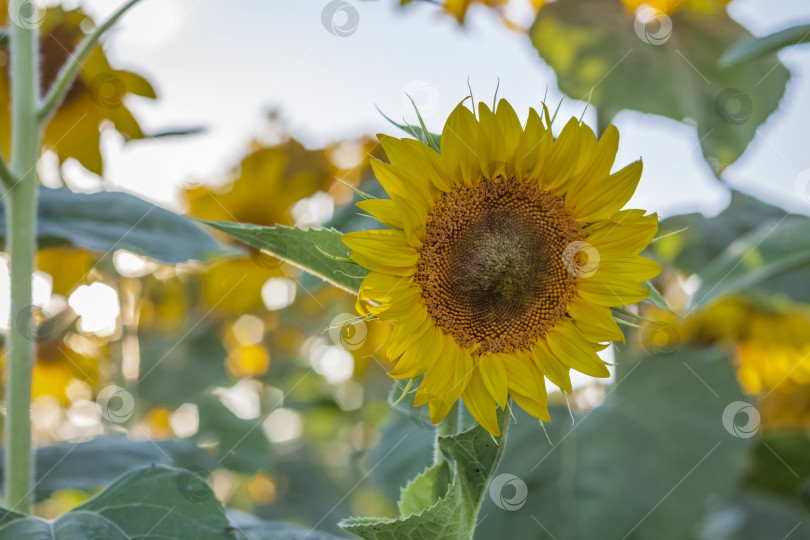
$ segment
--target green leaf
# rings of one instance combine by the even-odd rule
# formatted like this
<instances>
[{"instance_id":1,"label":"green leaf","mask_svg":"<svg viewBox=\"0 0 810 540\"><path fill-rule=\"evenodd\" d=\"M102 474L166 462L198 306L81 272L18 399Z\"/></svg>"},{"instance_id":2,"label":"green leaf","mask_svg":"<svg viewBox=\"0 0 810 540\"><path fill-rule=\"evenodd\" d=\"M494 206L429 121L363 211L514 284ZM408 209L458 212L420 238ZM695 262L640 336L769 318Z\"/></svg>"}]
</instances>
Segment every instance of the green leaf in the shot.
<instances>
[{"instance_id":1,"label":"green leaf","mask_svg":"<svg viewBox=\"0 0 810 540\"><path fill-rule=\"evenodd\" d=\"M57 540L183 540L191 538L199 540L232 540L234 535L224 510L205 481L191 471L157 466L135 470L126 474L98 495L52 522L6 510L0 519L0 540L18 540L22 538L39 538Z\"/></svg>"},{"instance_id":2,"label":"green leaf","mask_svg":"<svg viewBox=\"0 0 810 540\"><path fill-rule=\"evenodd\" d=\"M771 540L778 539L785 540L810 538L810 522L807 518L807 510L796 501L790 501L754 494L747 494L738 500L713 512L702 525L696 540Z\"/></svg>"},{"instance_id":3,"label":"green leaf","mask_svg":"<svg viewBox=\"0 0 810 540\"><path fill-rule=\"evenodd\" d=\"M751 467L746 477L746 487L767 492L789 498L796 498L810 481L810 456L807 451L810 447L810 433L784 431L763 436L757 443L754 454Z\"/></svg>"},{"instance_id":4,"label":"green leaf","mask_svg":"<svg viewBox=\"0 0 810 540\"><path fill-rule=\"evenodd\" d=\"M776 32L766 36L745 40L733 46L726 51L721 58L721 63L726 66L730 66L757 59L776 52L785 47L810 42L810 25L799 25Z\"/></svg>"},{"instance_id":5,"label":"green leaf","mask_svg":"<svg viewBox=\"0 0 810 540\"><path fill-rule=\"evenodd\" d=\"M745 471L753 439L737 438L724 429L723 412L729 404L745 399L739 389L728 356L715 351L683 350L664 358L650 356L622 370L624 374L608 391L603 404L585 413L576 413L573 425L566 407L551 407L552 421L545 425L551 445L536 420L517 408L517 423L510 428L509 440L495 478L505 473L517 477L509 484L491 487L482 507L476 538L500 538L508 530L510 540L548 538L585 540L632 539L681 540L693 537L702 515L731 498ZM526 487L525 496L516 500L522 482Z\"/></svg>"},{"instance_id":6,"label":"green leaf","mask_svg":"<svg viewBox=\"0 0 810 540\"><path fill-rule=\"evenodd\" d=\"M720 68L719 58L730 45L750 36L749 32L722 11L715 16L684 9L649 25L634 26L634 16L618 1L592 0L560 0L543 6L529 33L538 53L556 72L560 89L573 99L584 100L591 94L591 103L608 119L624 108L664 116L680 121L690 119L697 123L697 133L704 155L718 173L740 156L754 137L757 129L777 107L790 74L774 54L767 55L741 65Z\"/></svg>"},{"instance_id":7,"label":"green leaf","mask_svg":"<svg viewBox=\"0 0 810 540\"><path fill-rule=\"evenodd\" d=\"M428 131L420 114L414 103L414 107L417 115L420 122L420 126L415 126L408 124L401 124L396 122L386 115L377 107L378 111L388 122L407 133L407 134L429 146L438 152L440 148L441 135Z\"/></svg>"},{"instance_id":8,"label":"green leaf","mask_svg":"<svg viewBox=\"0 0 810 540\"><path fill-rule=\"evenodd\" d=\"M642 284L649 292L649 296L647 300L656 306L666 310L672 312L667 301L655 287L652 283L648 281Z\"/></svg>"},{"instance_id":9,"label":"green leaf","mask_svg":"<svg viewBox=\"0 0 810 540\"><path fill-rule=\"evenodd\" d=\"M319 531L285 522L272 520L264 520L243 512L229 511L228 515L233 525L239 540L339 540L346 537L339 537L325 532Z\"/></svg>"},{"instance_id":10,"label":"green leaf","mask_svg":"<svg viewBox=\"0 0 810 540\"><path fill-rule=\"evenodd\" d=\"M147 332L140 331L140 355L141 361L137 391L138 399L147 402L151 407L166 406L174 409L202 394L211 387L232 385L232 381L225 368L227 353L221 341L216 327L209 325L201 325L183 333L186 337L181 340L174 338L150 338ZM183 380L183 392L177 392L177 384L179 380Z\"/></svg>"},{"instance_id":11,"label":"green leaf","mask_svg":"<svg viewBox=\"0 0 810 540\"><path fill-rule=\"evenodd\" d=\"M194 221L122 192L74 193L67 189L53 189L40 187L38 213L38 244L40 248L55 246L76 246L107 254L118 249L124 249L168 263L179 263L191 260L206 260L222 252L222 248L213 236L199 227ZM5 243L6 230L5 209L0 205L0 242Z\"/></svg>"},{"instance_id":12,"label":"green leaf","mask_svg":"<svg viewBox=\"0 0 810 540\"><path fill-rule=\"evenodd\" d=\"M124 473L138 467L153 465L165 465L207 467L214 460L190 440L138 441L131 440L122 435L104 435L86 442L72 443L61 443L37 448L35 455L35 468L37 476L35 486L35 500L40 501L50 496L53 491L68 489L88 491L107 485ZM0 474L3 470L3 464L0 464Z\"/></svg>"},{"instance_id":13,"label":"green leaf","mask_svg":"<svg viewBox=\"0 0 810 540\"><path fill-rule=\"evenodd\" d=\"M351 518L343 521L339 524L350 532L364 538L377 540L406 538L411 539L429 539L466 540L472 536L480 506L492 474L497 466L506 443L506 435L497 442L479 425L453 436L440 437L438 441L439 450L447 459L430 468L408 485L403 491L399 506L403 516L397 519L373 518ZM504 434L509 417L505 412L499 411L499 422Z\"/></svg>"},{"instance_id":14,"label":"green leaf","mask_svg":"<svg viewBox=\"0 0 810 540\"><path fill-rule=\"evenodd\" d=\"M274 461L274 453L271 445L260 425L260 421L239 418L214 395L204 394L196 400L199 408L199 428L195 439L212 445L218 459L217 465L244 474L252 474L261 469L268 469Z\"/></svg>"},{"instance_id":15,"label":"green leaf","mask_svg":"<svg viewBox=\"0 0 810 540\"><path fill-rule=\"evenodd\" d=\"M701 270L737 239L768 221L782 219L787 213L784 209L770 205L740 191L732 190L729 205L717 216L707 218L699 213L676 215L663 220L659 226L661 238L651 247L655 259L688 273L696 273ZM678 234L670 235L670 233L683 230Z\"/></svg>"},{"instance_id":16,"label":"green leaf","mask_svg":"<svg viewBox=\"0 0 810 540\"><path fill-rule=\"evenodd\" d=\"M334 229L305 229L282 226L268 227L230 222L217 222L205 221L207 225L227 234L246 244L269 253L306 271L338 287L354 294L358 292L362 280L368 272L364 267L337 259L347 258L350 252L341 239L341 232Z\"/></svg>"},{"instance_id":17,"label":"green leaf","mask_svg":"<svg viewBox=\"0 0 810 540\"><path fill-rule=\"evenodd\" d=\"M786 216L781 219L765 223L731 243L719 256L699 272L700 286L692 300L693 307L702 306L723 295L756 288L761 283L774 278L787 271L810 265L810 235L806 234L810 226L810 219L802 216Z\"/></svg>"}]
</instances>

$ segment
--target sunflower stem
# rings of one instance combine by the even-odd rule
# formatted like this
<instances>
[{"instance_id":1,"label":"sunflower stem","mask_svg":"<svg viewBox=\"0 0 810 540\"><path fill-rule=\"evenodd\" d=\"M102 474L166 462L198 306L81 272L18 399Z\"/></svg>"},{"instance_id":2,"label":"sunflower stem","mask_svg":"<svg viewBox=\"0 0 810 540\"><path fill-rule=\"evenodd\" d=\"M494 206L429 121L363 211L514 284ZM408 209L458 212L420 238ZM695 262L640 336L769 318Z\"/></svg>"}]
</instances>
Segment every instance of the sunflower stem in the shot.
<instances>
[{"instance_id":1,"label":"sunflower stem","mask_svg":"<svg viewBox=\"0 0 810 540\"><path fill-rule=\"evenodd\" d=\"M84 63L103 35L108 30L131 8L141 0L129 0L117 10L84 39L77 49L63 66L60 71L55 82L51 86L37 112L37 119L44 124L50 116L59 106L78 75Z\"/></svg>"},{"instance_id":2,"label":"sunflower stem","mask_svg":"<svg viewBox=\"0 0 810 540\"><path fill-rule=\"evenodd\" d=\"M39 74L38 41L36 28L26 24L10 24L12 147L10 173L17 181L6 190L6 221L10 267L11 299L7 351L5 446L5 492L9 509L25 513L30 513L32 467L30 409L33 362L36 348L35 337L29 330L32 299L32 278L36 248L36 226L37 188L36 171L41 135L41 131L37 116L37 104L39 93Z\"/></svg>"}]
</instances>

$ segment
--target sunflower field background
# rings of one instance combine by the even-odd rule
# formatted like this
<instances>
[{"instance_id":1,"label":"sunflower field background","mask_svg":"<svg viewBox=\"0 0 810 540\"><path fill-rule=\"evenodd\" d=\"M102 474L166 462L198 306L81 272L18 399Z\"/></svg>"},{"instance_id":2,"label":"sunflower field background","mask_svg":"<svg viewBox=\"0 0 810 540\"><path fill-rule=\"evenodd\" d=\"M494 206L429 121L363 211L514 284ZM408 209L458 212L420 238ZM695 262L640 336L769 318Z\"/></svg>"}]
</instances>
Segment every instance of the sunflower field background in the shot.
<instances>
[{"instance_id":1,"label":"sunflower field background","mask_svg":"<svg viewBox=\"0 0 810 540\"><path fill-rule=\"evenodd\" d=\"M3 247L16 235L8 203L21 176L35 178L37 231L31 302L15 303L14 252L0 259L4 452L9 452L11 341L32 343L30 422L34 474L21 502L9 496L9 483L29 473L6 458L0 539L255 539L420 538L784 540L810 538L810 173L806 133L810 110L810 5L800 0L418 0L197 1L0 0L0 154L14 163L15 40L32 31L38 46L35 93L45 106L71 62L82 60L42 126L35 166L3 186ZM537 125L549 133L528 146L548 145L550 171L600 171L617 181L628 164L641 175L626 193L607 190L578 205L618 228L620 208L643 208L632 245L613 285L638 277L621 305L602 303L599 324L570 331L590 336L599 371L566 361L568 340L548 341L559 371L539 369L542 401L511 356L476 383L491 409L459 389L448 404L433 400L446 384L409 364L431 356L440 367L451 349L407 340L387 316L401 307L386 304L396 285L376 292L366 272L397 275L404 248L367 248L368 231L389 227L404 238L424 192L401 178L440 176L437 156L454 152L488 179L532 168L514 155ZM605 269L610 266L610 243L597 244L596 218L587 220ZM84 53L81 49L110 16L121 19ZM613 149L609 163L600 160L596 139ZM566 129L585 134L569 147ZM560 200L576 205L573 190Z\"/></svg>"}]
</instances>

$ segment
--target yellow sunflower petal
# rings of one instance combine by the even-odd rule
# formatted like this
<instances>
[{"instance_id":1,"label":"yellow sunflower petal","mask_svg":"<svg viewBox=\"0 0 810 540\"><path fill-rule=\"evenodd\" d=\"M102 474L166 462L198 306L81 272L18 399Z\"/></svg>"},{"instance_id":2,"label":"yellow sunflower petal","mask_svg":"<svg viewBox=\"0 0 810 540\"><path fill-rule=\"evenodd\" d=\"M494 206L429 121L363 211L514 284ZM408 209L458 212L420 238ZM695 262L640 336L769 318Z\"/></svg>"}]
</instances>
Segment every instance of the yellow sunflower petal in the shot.
<instances>
[{"instance_id":1,"label":"yellow sunflower petal","mask_svg":"<svg viewBox=\"0 0 810 540\"><path fill-rule=\"evenodd\" d=\"M477 368L481 375L484 384L492 397L501 408L505 409L508 395L508 383L506 370L502 361L499 355L487 355L479 358Z\"/></svg>"},{"instance_id":2,"label":"yellow sunflower petal","mask_svg":"<svg viewBox=\"0 0 810 540\"><path fill-rule=\"evenodd\" d=\"M642 282L651 279L659 274L661 270L660 265L656 262L640 255L622 255L606 256L602 257L600 252L600 258L598 267L593 275L581 280L582 284L591 281L601 281L610 282L627 281Z\"/></svg>"},{"instance_id":3,"label":"yellow sunflower petal","mask_svg":"<svg viewBox=\"0 0 810 540\"><path fill-rule=\"evenodd\" d=\"M609 377L609 372L603 361L596 355L596 347L585 339L579 331L570 323L563 322L554 327L546 336L546 340L552 353L564 364L582 373L595 377Z\"/></svg>"},{"instance_id":4,"label":"yellow sunflower petal","mask_svg":"<svg viewBox=\"0 0 810 540\"><path fill-rule=\"evenodd\" d=\"M555 141L548 160L544 165L542 174L543 187L550 190L565 192L565 188L570 176L574 172L582 141L581 132L581 127L577 119L571 118Z\"/></svg>"},{"instance_id":5,"label":"yellow sunflower petal","mask_svg":"<svg viewBox=\"0 0 810 540\"><path fill-rule=\"evenodd\" d=\"M536 417L545 420L550 420L547 408L547 394L543 377L534 363L518 356L505 354L501 356L508 377L509 393L522 409Z\"/></svg>"},{"instance_id":6,"label":"yellow sunflower petal","mask_svg":"<svg viewBox=\"0 0 810 540\"><path fill-rule=\"evenodd\" d=\"M435 325L424 310L417 314L413 319L396 323L392 329L387 344L387 350L389 358L397 358L403 354L411 345L425 336L428 330Z\"/></svg>"},{"instance_id":7,"label":"yellow sunflower petal","mask_svg":"<svg viewBox=\"0 0 810 540\"><path fill-rule=\"evenodd\" d=\"M642 173L642 160L634 162L617 172L609 176L598 183L591 183L588 189L582 191L575 208L575 213L578 219L587 222L606 218L618 211L627 203L635 191Z\"/></svg>"},{"instance_id":8,"label":"yellow sunflower petal","mask_svg":"<svg viewBox=\"0 0 810 540\"><path fill-rule=\"evenodd\" d=\"M414 342L413 346L407 348L389 373L389 376L399 379L403 379L416 377L425 373L438 356L441 351L436 351L430 339L423 339Z\"/></svg>"},{"instance_id":9,"label":"yellow sunflower petal","mask_svg":"<svg viewBox=\"0 0 810 540\"><path fill-rule=\"evenodd\" d=\"M522 133L522 129L517 115L512 107L505 100L501 100L495 112L491 111L484 102L479 104L480 131L481 135L479 142L479 161L485 178L494 178L500 175L508 176L514 174L514 155Z\"/></svg>"},{"instance_id":10,"label":"yellow sunflower petal","mask_svg":"<svg viewBox=\"0 0 810 540\"><path fill-rule=\"evenodd\" d=\"M440 164L439 156L429 146L412 139L400 139L380 134L378 138L396 173L405 180L412 193L418 195L429 209L438 194L437 183L444 185L450 183Z\"/></svg>"},{"instance_id":11,"label":"yellow sunflower petal","mask_svg":"<svg viewBox=\"0 0 810 540\"><path fill-rule=\"evenodd\" d=\"M581 299L577 298L570 302L567 307L567 312L571 317L576 327L584 337L593 342L616 341L625 342L624 335L615 320L609 308L589 303Z\"/></svg>"},{"instance_id":12,"label":"yellow sunflower petal","mask_svg":"<svg viewBox=\"0 0 810 540\"><path fill-rule=\"evenodd\" d=\"M613 215L610 219L598 222L587 229L587 241L593 245L600 254L610 255L615 254L638 254L650 244L658 229L658 217L655 213L644 216L644 210L624 210Z\"/></svg>"},{"instance_id":13,"label":"yellow sunflower petal","mask_svg":"<svg viewBox=\"0 0 810 540\"><path fill-rule=\"evenodd\" d=\"M500 436L500 430L498 425L495 401L489 393L484 383L480 373L477 369L472 372L469 383L462 395L466 408L475 419L490 433L495 436Z\"/></svg>"},{"instance_id":14,"label":"yellow sunflower petal","mask_svg":"<svg viewBox=\"0 0 810 540\"><path fill-rule=\"evenodd\" d=\"M373 271L403 276L411 275L414 271L418 256L417 251L409 245L403 232L389 229L385 230L360 231L344 234L341 239L351 250L350 257L358 264Z\"/></svg>"},{"instance_id":15,"label":"yellow sunflower petal","mask_svg":"<svg viewBox=\"0 0 810 540\"><path fill-rule=\"evenodd\" d=\"M478 141L479 125L473 113L462 104L459 104L450 115L442 131L441 144L441 157L448 176L465 185L471 185L481 177L478 152Z\"/></svg>"},{"instance_id":16,"label":"yellow sunflower petal","mask_svg":"<svg viewBox=\"0 0 810 540\"><path fill-rule=\"evenodd\" d=\"M619 132L613 125L609 125L597 142L592 133L586 138L589 142L589 150L581 153L580 160L581 166L566 193L566 202L577 209L581 203L587 202L589 191L598 187L609 175L618 150Z\"/></svg>"},{"instance_id":17,"label":"yellow sunflower petal","mask_svg":"<svg viewBox=\"0 0 810 540\"><path fill-rule=\"evenodd\" d=\"M585 300L600 305L610 307L624 306L636 303L645 300L649 295L649 291L642 285L638 283L628 282L620 282L616 283L604 282L592 282L584 281L578 285L578 294Z\"/></svg>"},{"instance_id":18,"label":"yellow sunflower petal","mask_svg":"<svg viewBox=\"0 0 810 540\"><path fill-rule=\"evenodd\" d=\"M535 343L527 354L535 363L544 375L547 378L560 389L566 392L572 392L572 385L570 377L570 368L559 360L550 350L545 340L541 339Z\"/></svg>"},{"instance_id":19,"label":"yellow sunflower petal","mask_svg":"<svg viewBox=\"0 0 810 540\"><path fill-rule=\"evenodd\" d=\"M394 201L390 199L370 199L357 202L356 205L362 210L366 212L384 224L392 228L402 230L404 222L402 218L400 210Z\"/></svg>"},{"instance_id":20,"label":"yellow sunflower petal","mask_svg":"<svg viewBox=\"0 0 810 540\"><path fill-rule=\"evenodd\" d=\"M515 152L515 168L517 176L529 180L538 180L540 171L550 151L553 140L551 132L546 130L540 117L536 110L530 109L527 122Z\"/></svg>"}]
</instances>

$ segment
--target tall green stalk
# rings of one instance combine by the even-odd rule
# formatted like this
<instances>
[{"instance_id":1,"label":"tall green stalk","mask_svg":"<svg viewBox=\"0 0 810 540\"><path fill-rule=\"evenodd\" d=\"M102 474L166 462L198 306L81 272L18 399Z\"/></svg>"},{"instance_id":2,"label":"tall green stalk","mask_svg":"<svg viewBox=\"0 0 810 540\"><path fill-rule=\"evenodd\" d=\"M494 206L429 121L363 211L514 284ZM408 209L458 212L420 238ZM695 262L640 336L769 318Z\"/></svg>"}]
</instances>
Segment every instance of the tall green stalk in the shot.
<instances>
[{"instance_id":1,"label":"tall green stalk","mask_svg":"<svg viewBox=\"0 0 810 540\"><path fill-rule=\"evenodd\" d=\"M15 183L6 186L5 198L7 226L7 240L10 263L11 301L11 312L7 351L6 419L5 424L5 461L7 505L13 510L30 513L32 476L30 408L32 371L36 345L35 338L29 330L33 321L19 319L31 316L32 292L32 277L36 247L36 219L37 197L36 167L39 154L41 131L37 115L39 92L38 45L36 29L24 24L11 23L10 30L12 144L10 171Z\"/></svg>"},{"instance_id":2,"label":"tall green stalk","mask_svg":"<svg viewBox=\"0 0 810 540\"><path fill-rule=\"evenodd\" d=\"M5 440L5 491L8 508L30 514L32 466L30 413L32 373L36 349L36 336L32 329L32 280L36 249L37 185L36 168L41 148L42 129L63 100L85 61L102 36L124 13L140 1L129 0L86 37L62 68L44 99L40 101L39 56L36 23L30 25L27 17L10 18L9 36L11 83L12 150L10 167L6 167L0 155L0 177L2 181L6 211L6 233L10 264L11 300L9 336L6 347L7 365ZM32 5L18 1L9 8L19 10Z\"/></svg>"}]
</instances>

